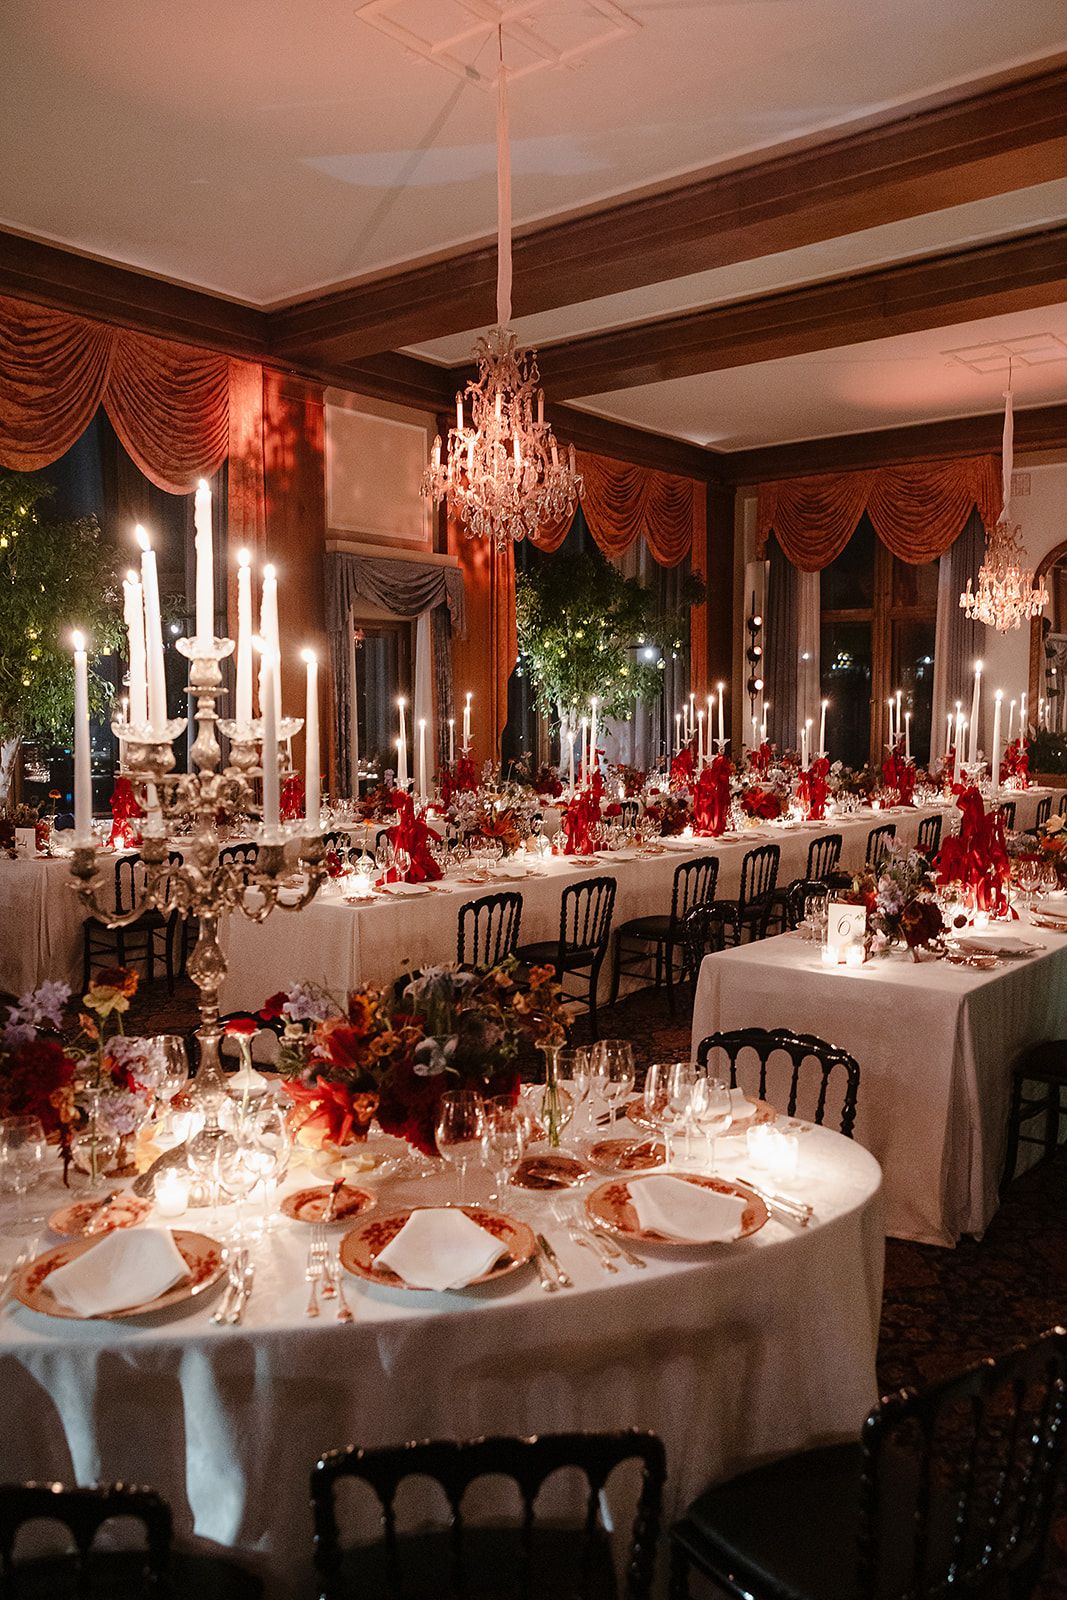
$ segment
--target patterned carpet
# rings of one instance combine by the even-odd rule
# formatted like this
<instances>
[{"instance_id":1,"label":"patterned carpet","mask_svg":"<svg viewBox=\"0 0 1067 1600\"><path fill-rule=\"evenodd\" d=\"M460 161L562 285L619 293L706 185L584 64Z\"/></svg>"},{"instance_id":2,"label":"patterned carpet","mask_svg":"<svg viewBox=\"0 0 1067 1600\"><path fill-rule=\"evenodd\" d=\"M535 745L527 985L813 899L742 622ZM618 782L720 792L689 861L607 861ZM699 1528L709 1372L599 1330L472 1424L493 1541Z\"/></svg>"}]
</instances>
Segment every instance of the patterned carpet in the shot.
<instances>
[{"instance_id":1,"label":"patterned carpet","mask_svg":"<svg viewBox=\"0 0 1067 1600\"><path fill-rule=\"evenodd\" d=\"M878 1367L882 1390L925 1382L1010 1346L1067 1318L1067 1151L1066 1146L1054 1161L1032 1170L1015 1183L985 1238L947 1250L892 1241L887 1242L885 1290ZM639 1062L687 1057L690 1043L691 1014L688 994L680 991L677 1018L670 1020L664 997L646 989L601 1013L601 1035L630 1038ZM127 1031L183 1031L196 1025L193 987L183 982L171 998L159 981L135 1000ZM1067 1490L1056 1521L1045 1574L1034 1600L1067 1600ZM584 1032L584 1022L575 1029L576 1043Z\"/></svg>"}]
</instances>

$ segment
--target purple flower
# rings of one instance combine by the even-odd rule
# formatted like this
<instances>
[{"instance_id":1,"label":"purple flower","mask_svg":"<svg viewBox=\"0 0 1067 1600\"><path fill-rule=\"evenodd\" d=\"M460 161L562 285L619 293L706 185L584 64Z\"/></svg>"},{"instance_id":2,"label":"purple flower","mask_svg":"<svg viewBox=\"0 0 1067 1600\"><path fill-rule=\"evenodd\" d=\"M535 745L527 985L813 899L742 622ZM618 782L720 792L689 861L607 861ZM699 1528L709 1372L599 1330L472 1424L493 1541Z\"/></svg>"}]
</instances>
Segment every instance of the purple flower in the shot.
<instances>
[{"instance_id":1,"label":"purple flower","mask_svg":"<svg viewBox=\"0 0 1067 1600\"><path fill-rule=\"evenodd\" d=\"M308 1021L317 1023L339 1014L329 997L310 985L298 984L291 989L282 1008L284 1014L290 1021L297 1022Z\"/></svg>"}]
</instances>

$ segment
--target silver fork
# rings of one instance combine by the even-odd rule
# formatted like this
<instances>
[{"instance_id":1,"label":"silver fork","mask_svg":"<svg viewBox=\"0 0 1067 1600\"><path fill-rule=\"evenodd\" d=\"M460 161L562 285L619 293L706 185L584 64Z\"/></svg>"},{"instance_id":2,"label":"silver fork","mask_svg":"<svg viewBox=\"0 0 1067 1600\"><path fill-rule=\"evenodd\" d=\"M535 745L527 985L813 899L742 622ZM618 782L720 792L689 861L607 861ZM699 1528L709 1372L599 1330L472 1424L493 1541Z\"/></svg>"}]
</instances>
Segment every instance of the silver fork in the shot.
<instances>
[{"instance_id":1,"label":"silver fork","mask_svg":"<svg viewBox=\"0 0 1067 1600\"><path fill-rule=\"evenodd\" d=\"M210 1318L211 1324L218 1325L224 1323L235 1300L240 1282L242 1267L241 1259L242 1251L231 1251L228 1256L228 1279L222 1298Z\"/></svg>"},{"instance_id":2,"label":"silver fork","mask_svg":"<svg viewBox=\"0 0 1067 1600\"><path fill-rule=\"evenodd\" d=\"M588 1250L599 1263L604 1271L611 1274L616 1274L618 1269L614 1261L599 1249L591 1236L578 1226L572 1225L568 1231L572 1242Z\"/></svg>"},{"instance_id":3,"label":"silver fork","mask_svg":"<svg viewBox=\"0 0 1067 1600\"><path fill-rule=\"evenodd\" d=\"M317 1284L323 1273L323 1256L321 1250L317 1248L317 1236L321 1230L317 1224L312 1227L311 1239L309 1244L305 1269L305 1279L310 1285L309 1299L305 1312L306 1317L318 1317L320 1313L317 1295Z\"/></svg>"},{"instance_id":4,"label":"silver fork","mask_svg":"<svg viewBox=\"0 0 1067 1600\"><path fill-rule=\"evenodd\" d=\"M315 1248L321 1260L322 1277L321 1298L325 1300L337 1297L337 1293L328 1240L324 1226L320 1226L317 1230Z\"/></svg>"}]
</instances>

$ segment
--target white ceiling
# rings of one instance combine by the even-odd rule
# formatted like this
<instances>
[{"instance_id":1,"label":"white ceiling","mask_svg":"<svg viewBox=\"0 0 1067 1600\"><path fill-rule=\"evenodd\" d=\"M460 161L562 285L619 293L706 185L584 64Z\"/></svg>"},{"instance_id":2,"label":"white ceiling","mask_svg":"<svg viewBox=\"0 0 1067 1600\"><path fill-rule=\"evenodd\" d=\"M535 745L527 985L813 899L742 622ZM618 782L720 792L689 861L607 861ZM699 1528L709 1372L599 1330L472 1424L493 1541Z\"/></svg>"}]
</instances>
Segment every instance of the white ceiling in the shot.
<instances>
[{"instance_id":1,"label":"white ceiling","mask_svg":"<svg viewBox=\"0 0 1067 1600\"><path fill-rule=\"evenodd\" d=\"M4 106L0 127L0 224L255 304L268 304L485 236L494 224L492 99L358 20L353 0L213 0L203 6L169 0L2 0L0 22ZM1067 48L1067 13L1056 0L898 0L628 0L625 8L641 26L568 70L542 71L515 84L512 100L516 222L533 221L994 75ZM542 19L565 33L585 0L551 0ZM407 0L408 11L426 28L453 0Z\"/></svg>"},{"instance_id":2,"label":"white ceiling","mask_svg":"<svg viewBox=\"0 0 1067 1600\"><path fill-rule=\"evenodd\" d=\"M575 401L574 406L633 425L728 451L997 411L1003 407L1004 375L976 373L947 352L973 345L1050 333L1067 343L1067 304L1029 312L997 317L733 369ZM1064 359L1015 371L1013 385L1017 408L1067 402L1067 348Z\"/></svg>"}]
</instances>

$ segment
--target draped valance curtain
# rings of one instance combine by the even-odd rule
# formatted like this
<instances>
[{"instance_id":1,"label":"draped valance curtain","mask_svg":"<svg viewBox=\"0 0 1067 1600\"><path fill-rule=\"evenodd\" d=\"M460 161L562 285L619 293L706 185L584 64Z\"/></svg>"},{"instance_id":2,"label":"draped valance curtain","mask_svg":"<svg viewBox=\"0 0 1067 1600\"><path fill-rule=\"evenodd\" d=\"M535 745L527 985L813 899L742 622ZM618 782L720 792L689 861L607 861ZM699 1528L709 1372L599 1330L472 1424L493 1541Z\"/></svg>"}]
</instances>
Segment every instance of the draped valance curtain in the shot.
<instances>
[{"instance_id":1,"label":"draped valance curtain","mask_svg":"<svg viewBox=\"0 0 1067 1600\"><path fill-rule=\"evenodd\" d=\"M99 406L103 405L122 443L141 471L160 488L171 493L189 493L200 477L212 477L230 452L231 384L246 385L245 365L227 357L0 295L0 465L18 471L36 471L62 456L85 430Z\"/></svg>"},{"instance_id":2,"label":"draped valance curtain","mask_svg":"<svg viewBox=\"0 0 1067 1600\"><path fill-rule=\"evenodd\" d=\"M325 559L326 624L335 693L334 700L338 771L354 780L351 731L352 679L352 653L350 643L353 613L359 613L361 600L403 619L420 620L420 632L416 642L414 720L423 715L439 734L453 711L451 634L467 634L465 585L462 571L444 564L364 556L345 552L327 552ZM438 715L432 717L434 700Z\"/></svg>"},{"instance_id":3,"label":"draped valance curtain","mask_svg":"<svg viewBox=\"0 0 1067 1600\"><path fill-rule=\"evenodd\" d=\"M669 568L681 564L696 542L701 546L706 512L704 485L694 480L580 451L576 457L583 479L581 507L595 543L608 558L621 556L641 534L657 562ZM532 540L542 550L555 551L562 545L574 518L566 515L540 528Z\"/></svg>"},{"instance_id":4,"label":"draped valance curtain","mask_svg":"<svg viewBox=\"0 0 1067 1600\"><path fill-rule=\"evenodd\" d=\"M819 572L841 554L866 511L880 539L895 557L912 564L928 563L941 556L959 536L976 507L986 527L993 527L1001 508L1000 466L992 456L959 460L914 463L856 472L827 474L761 484L757 502L757 549L762 558L772 530L786 558L802 572Z\"/></svg>"}]
</instances>

